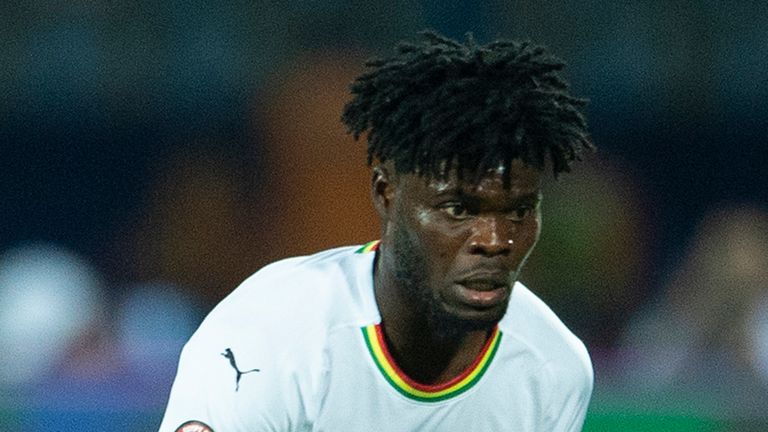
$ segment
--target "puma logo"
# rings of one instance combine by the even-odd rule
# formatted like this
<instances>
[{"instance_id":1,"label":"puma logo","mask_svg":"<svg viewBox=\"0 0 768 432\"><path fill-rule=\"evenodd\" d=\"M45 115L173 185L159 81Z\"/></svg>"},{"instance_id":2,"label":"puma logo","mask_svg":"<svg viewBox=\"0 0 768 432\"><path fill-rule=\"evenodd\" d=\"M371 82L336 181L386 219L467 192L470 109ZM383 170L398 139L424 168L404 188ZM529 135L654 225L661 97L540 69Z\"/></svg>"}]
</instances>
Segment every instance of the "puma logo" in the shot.
<instances>
[{"instance_id":1,"label":"puma logo","mask_svg":"<svg viewBox=\"0 0 768 432\"><path fill-rule=\"evenodd\" d=\"M259 369L254 369L242 371L237 366L234 354L230 348L226 348L224 353L221 353L221 355L228 359L230 364L236 372L236 391L240 390L239 389L239 382L242 376L242 375L253 372L259 372Z\"/></svg>"}]
</instances>

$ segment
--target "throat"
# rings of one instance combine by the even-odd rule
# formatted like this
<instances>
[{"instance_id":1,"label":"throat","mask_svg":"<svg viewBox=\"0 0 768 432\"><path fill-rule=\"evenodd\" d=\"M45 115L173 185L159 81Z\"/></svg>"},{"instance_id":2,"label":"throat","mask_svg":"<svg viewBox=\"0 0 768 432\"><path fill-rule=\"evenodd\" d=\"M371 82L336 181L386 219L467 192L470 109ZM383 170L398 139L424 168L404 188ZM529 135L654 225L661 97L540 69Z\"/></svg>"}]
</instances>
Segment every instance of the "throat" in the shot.
<instances>
[{"instance_id":1,"label":"throat","mask_svg":"<svg viewBox=\"0 0 768 432\"><path fill-rule=\"evenodd\" d=\"M432 386L448 383L469 372L482 356L489 340L495 330L472 331L459 337L445 338L439 337L427 330L405 333L406 337L391 326L382 325L383 342L393 362L408 378L423 385Z\"/></svg>"},{"instance_id":2,"label":"throat","mask_svg":"<svg viewBox=\"0 0 768 432\"><path fill-rule=\"evenodd\" d=\"M419 296L426 282L417 277L403 277L391 269L403 267L394 264L395 257L384 248L377 252L374 263L374 295L382 321L376 328L377 338L387 362L400 374L420 385L431 387L453 382L475 367L487 351L493 338L499 333L496 323L468 324L452 318L446 319L442 313L437 313L431 302ZM415 275L414 270L405 273ZM420 261L415 258L409 261Z\"/></svg>"}]
</instances>

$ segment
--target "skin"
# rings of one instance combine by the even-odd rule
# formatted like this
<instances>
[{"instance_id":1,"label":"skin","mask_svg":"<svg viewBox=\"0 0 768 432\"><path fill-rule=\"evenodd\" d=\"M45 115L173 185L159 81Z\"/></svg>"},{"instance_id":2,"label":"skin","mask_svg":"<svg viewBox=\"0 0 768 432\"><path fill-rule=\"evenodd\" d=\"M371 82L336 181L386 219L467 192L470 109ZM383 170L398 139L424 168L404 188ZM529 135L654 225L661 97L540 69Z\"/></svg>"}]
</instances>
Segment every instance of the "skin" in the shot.
<instances>
[{"instance_id":1,"label":"skin","mask_svg":"<svg viewBox=\"0 0 768 432\"><path fill-rule=\"evenodd\" d=\"M479 353L493 328L505 314L514 283L539 237L540 229L541 171L516 160L509 166L489 171L478 181L459 180L454 171L443 179L430 179L413 174L396 174L390 162L374 168L372 187L373 201L382 222L382 243L377 254L374 277L375 294L381 315L384 334L392 355L403 371L418 382L432 384L449 381L467 368ZM505 188L502 176L505 168L509 170L511 183Z\"/></svg>"}]
</instances>

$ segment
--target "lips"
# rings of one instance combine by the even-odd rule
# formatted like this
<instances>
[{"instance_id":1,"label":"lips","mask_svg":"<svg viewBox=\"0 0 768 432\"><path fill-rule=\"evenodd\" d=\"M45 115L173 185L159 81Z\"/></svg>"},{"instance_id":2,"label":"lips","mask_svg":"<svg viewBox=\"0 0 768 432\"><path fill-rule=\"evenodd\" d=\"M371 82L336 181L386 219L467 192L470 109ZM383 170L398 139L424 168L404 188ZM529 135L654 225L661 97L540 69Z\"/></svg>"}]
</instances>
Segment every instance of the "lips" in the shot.
<instances>
[{"instance_id":1,"label":"lips","mask_svg":"<svg viewBox=\"0 0 768 432\"><path fill-rule=\"evenodd\" d=\"M506 274L498 273L490 273L488 274L477 274L465 277L456 282L453 291L457 299L462 303L475 308L483 309L496 307L507 300L510 290L510 286Z\"/></svg>"},{"instance_id":2,"label":"lips","mask_svg":"<svg viewBox=\"0 0 768 432\"><path fill-rule=\"evenodd\" d=\"M482 272L476 272L465 275L461 277L457 278L457 283L461 285L468 286L481 291L487 291L502 287L509 285L509 274L505 272L495 271L484 271Z\"/></svg>"}]
</instances>

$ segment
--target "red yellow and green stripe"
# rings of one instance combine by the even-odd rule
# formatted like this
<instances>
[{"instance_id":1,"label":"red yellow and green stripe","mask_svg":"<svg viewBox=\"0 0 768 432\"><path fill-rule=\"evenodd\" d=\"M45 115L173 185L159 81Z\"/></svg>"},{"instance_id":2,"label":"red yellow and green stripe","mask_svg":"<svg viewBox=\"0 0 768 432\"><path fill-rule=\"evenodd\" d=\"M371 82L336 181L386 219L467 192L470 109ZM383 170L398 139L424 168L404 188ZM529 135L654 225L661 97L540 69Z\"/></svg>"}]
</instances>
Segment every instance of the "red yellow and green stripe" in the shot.
<instances>
[{"instance_id":1,"label":"red yellow and green stripe","mask_svg":"<svg viewBox=\"0 0 768 432\"><path fill-rule=\"evenodd\" d=\"M474 386L481 378L488 368L498 349L502 334L498 327L494 328L492 333L476 360L460 375L448 382L434 385L427 385L416 382L410 378L396 365L385 344L380 324L373 324L362 328L366 345L373 358L374 362L385 378L399 393L411 399L424 402L433 402L442 401L456 396L465 392Z\"/></svg>"},{"instance_id":2,"label":"red yellow and green stripe","mask_svg":"<svg viewBox=\"0 0 768 432\"><path fill-rule=\"evenodd\" d=\"M375 240L367 243L354 252L360 254L365 253L372 252L377 250L381 241L379 240Z\"/></svg>"}]
</instances>

